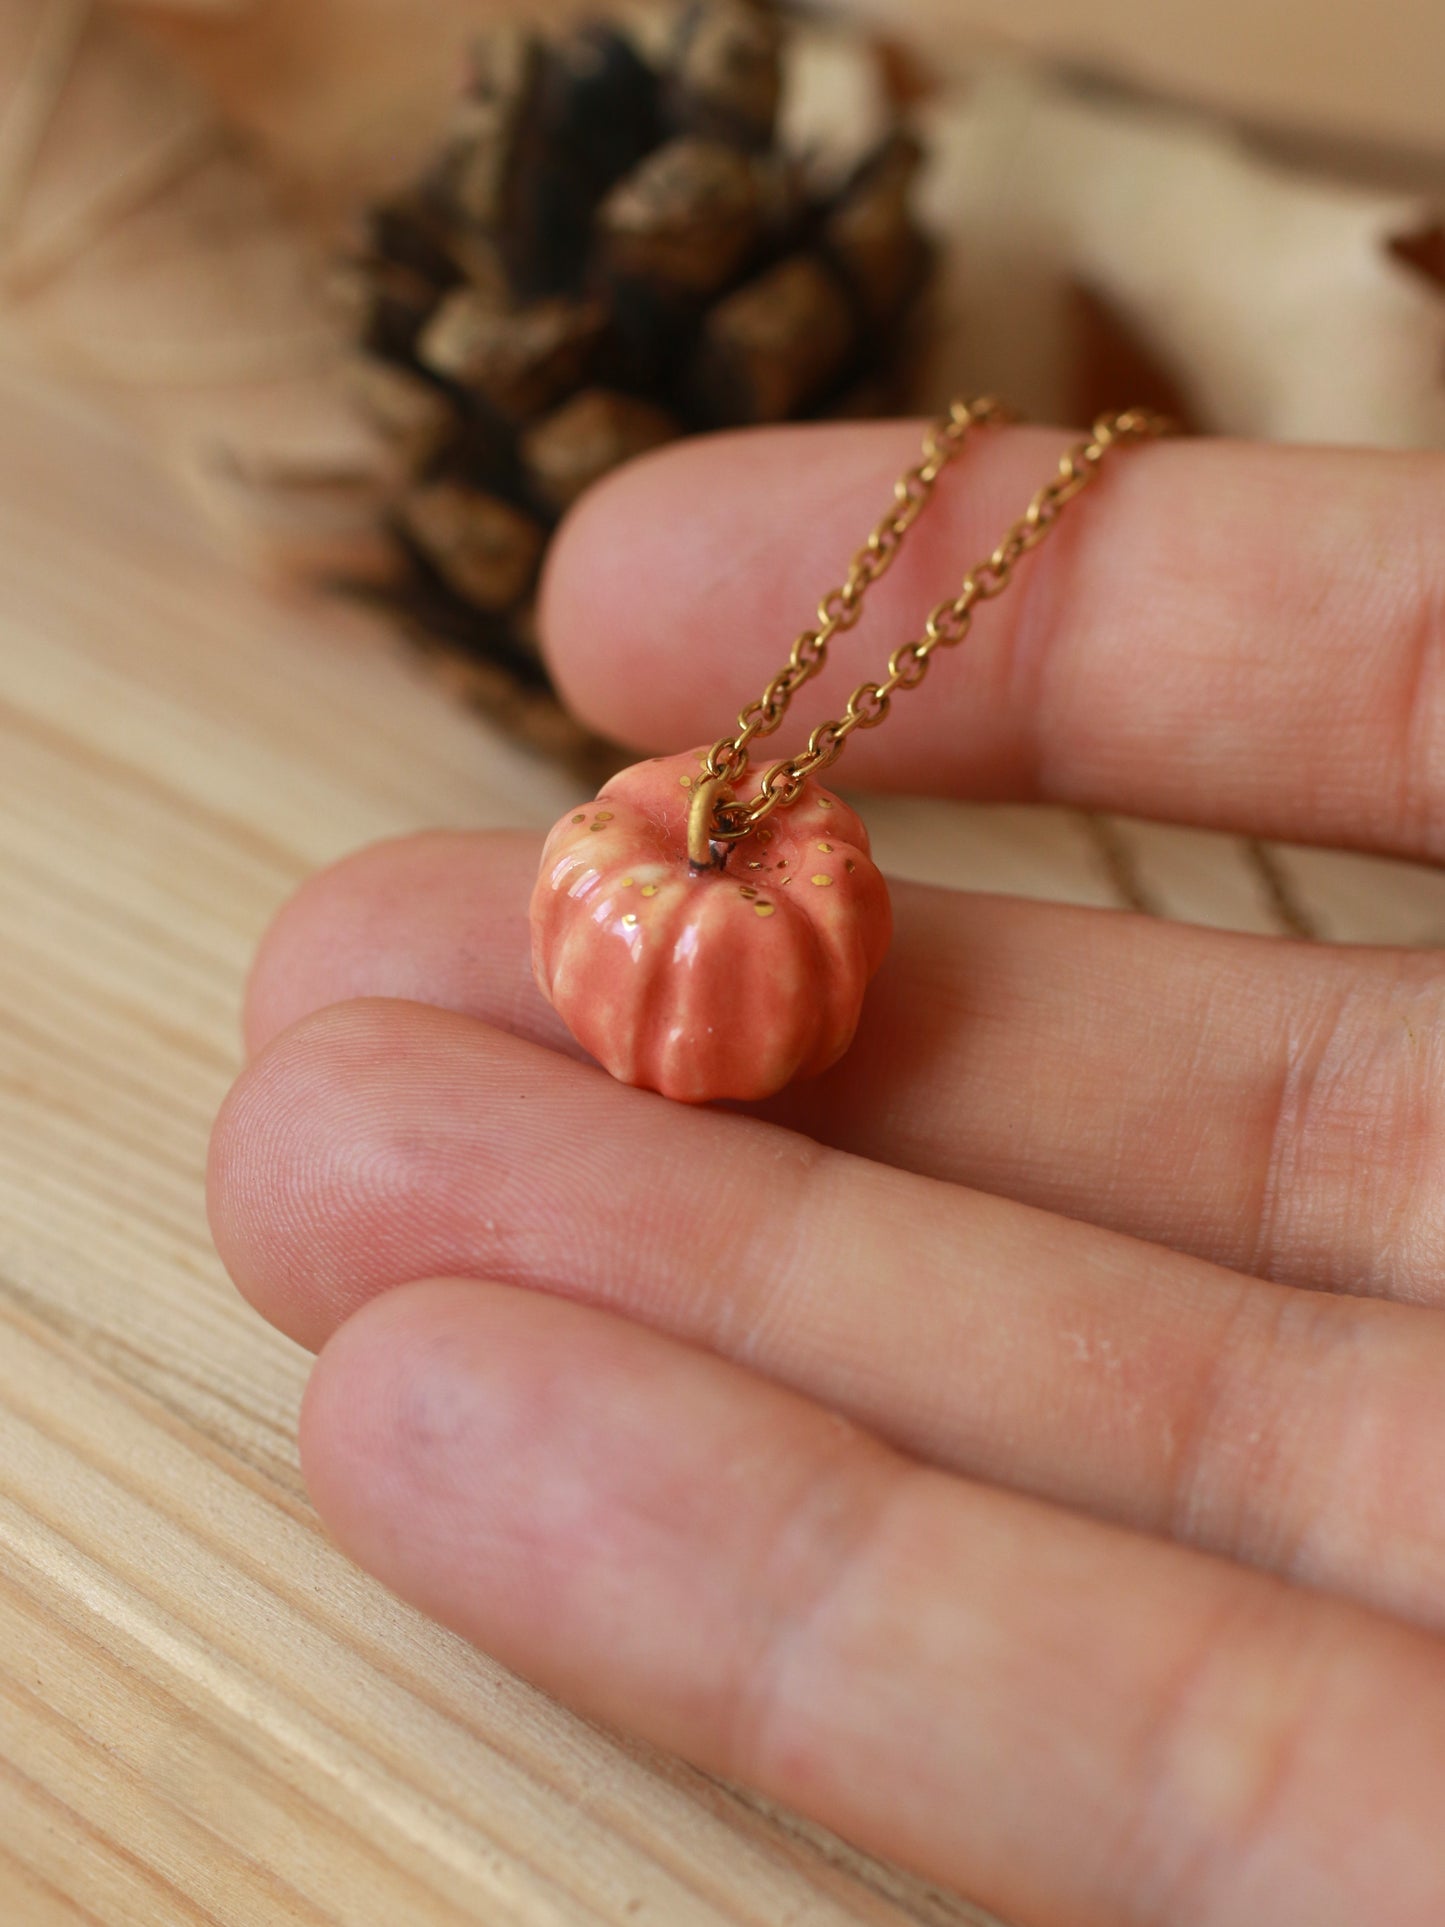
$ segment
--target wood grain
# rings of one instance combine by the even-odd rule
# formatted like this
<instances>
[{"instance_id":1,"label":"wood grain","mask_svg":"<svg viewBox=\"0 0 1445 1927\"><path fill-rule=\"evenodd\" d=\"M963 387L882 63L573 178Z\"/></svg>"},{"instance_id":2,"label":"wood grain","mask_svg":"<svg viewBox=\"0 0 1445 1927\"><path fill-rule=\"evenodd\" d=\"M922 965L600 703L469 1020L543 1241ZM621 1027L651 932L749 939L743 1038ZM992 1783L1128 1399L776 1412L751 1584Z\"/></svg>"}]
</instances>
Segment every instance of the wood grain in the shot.
<instances>
[{"instance_id":1,"label":"wood grain","mask_svg":"<svg viewBox=\"0 0 1445 1927\"><path fill-rule=\"evenodd\" d=\"M431 824L546 823L572 799L569 783L460 712L384 631L345 608L268 591L210 544L184 504L126 442L63 399L0 384L0 1617L0 1920L164 1927L169 1923L660 1923L664 1927L962 1926L979 1915L736 1792L589 1727L418 1618L348 1567L322 1538L298 1480L293 1428L307 1360L249 1313L224 1280L205 1231L201 1186L207 1124L237 1064L236 1013L247 959L268 917L309 869L368 839ZM1094 831L1075 817L1018 810L967 811L898 799L871 811L886 864L937 880L1109 903L1116 887ZM1127 867L1168 912L1267 929L1269 903L1235 844L1191 833L1117 824ZM1357 860L1288 854L1299 891L1332 935L1445 936L1445 879Z\"/></svg>"},{"instance_id":2,"label":"wood grain","mask_svg":"<svg viewBox=\"0 0 1445 1927\"><path fill-rule=\"evenodd\" d=\"M205 544L176 497L122 445L50 400L0 389L0 1186L0 1920L131 1923L575 1923L968 1923L974 1913L719 1785L591 1729L388 1598L328 1548L303 1498L292 1437L306 1360L236 1299L209 1247L200 1194L207 1123L237 1065L236 1010L248 954L271 912L310 868L360 841L438 821L475 824L551 817L569 800L568 784L460 715L388 638L339 607L311 608L265 592Z\"/></svg>"}]
</instances>

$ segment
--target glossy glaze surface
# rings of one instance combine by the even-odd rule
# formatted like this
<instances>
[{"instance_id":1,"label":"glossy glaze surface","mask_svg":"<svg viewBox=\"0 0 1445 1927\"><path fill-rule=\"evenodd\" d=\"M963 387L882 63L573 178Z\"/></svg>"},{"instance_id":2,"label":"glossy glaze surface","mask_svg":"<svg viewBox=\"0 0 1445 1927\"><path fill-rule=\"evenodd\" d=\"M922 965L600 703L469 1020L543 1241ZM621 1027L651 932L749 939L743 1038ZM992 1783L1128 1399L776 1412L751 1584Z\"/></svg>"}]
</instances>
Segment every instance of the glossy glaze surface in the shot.
<instances>
[{"instance_id":1,"label":"glossy glaze surface","mask_svg":"<svg viewBox=\"0 0 1445 1927\"><path fill-rule=\"evenodd\" d=\"M687 818L702 751L636 764L609 781L594 802L567 813L548 836L532 904L533 963L538 982L579 1042L618 1079L687 1102L759 1098L832 1065L853 1040L867 984L883 959L891 936L890 901L860 818L841 800L811 781L797 805L775 813L730 850L724 869L694 872L686 859Z\"/></svg>"}]
</instances>

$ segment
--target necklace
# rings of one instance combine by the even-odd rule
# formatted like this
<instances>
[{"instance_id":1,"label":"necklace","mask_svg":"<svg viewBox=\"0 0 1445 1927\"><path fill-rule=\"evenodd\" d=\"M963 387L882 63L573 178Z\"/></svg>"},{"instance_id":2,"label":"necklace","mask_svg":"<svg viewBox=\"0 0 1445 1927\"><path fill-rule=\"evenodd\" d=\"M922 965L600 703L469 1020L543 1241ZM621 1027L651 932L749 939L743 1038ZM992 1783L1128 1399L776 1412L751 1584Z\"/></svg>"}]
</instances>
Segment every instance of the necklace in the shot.
<instances>
[{"instance_id":1,"label":"necklace","mask_svg":"<svg viewBox=\"0 0 1445 1927\"><path fill-rule=\"evenodd\" d=\"M592 804L567 813L547 838L531 908L533 963L538 983L579 1042L617 1079L688 1102L761 1098L833 1064L852 1043L867 985L883 960L891 935L891 905L860 817L815 779L840 756L852 733L884 723L895 697L921 684L936 652L964 641L979 605L1006 591L1022 558L1047 538L1067 505L1093 482L1112 449L1171 432L1166 419L1139 407L1100 417L1088 438L1074 445L993 551L967 573L958 594L933 608L920 635L892 650L884 679L859 684L840 717L817 725L803 750L768 767L746 797L752 743L777 731L796 693L823 669L833 637L858 623L868 591L888 570L947 468L976 430L1011 418L995 399L956 400L926 434L921 459L895 483L894 499L761 696L740 711L737 729L708 748L643 762L610 779Z\"/></svg>"}]
</instances>

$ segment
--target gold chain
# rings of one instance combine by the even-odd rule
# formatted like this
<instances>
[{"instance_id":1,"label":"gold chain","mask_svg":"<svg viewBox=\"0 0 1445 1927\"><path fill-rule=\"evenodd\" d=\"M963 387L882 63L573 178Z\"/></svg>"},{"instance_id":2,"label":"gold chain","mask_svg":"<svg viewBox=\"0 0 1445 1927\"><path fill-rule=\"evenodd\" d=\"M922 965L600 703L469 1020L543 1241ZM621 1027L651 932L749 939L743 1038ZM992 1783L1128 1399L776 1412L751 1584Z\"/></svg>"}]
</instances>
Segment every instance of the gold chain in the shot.
<instances>
[{"instance_id":1,"label":"gold chain","mask_svg":"<svg viewBox=\"0 0 1445 1927\"><path fill-rule=\"evenodd\" d=\"M858 623L868 589L889 570L907 533L932 498L941 472L961 453L972 429L1013 419L994 397L957 401L926 433L921 459L894 484L894 503L855 554L844 582L822 597L815 624L797 637L784 667L759 697L740 711L737 732L716 742L705 759L703 779L694 791L696 838L727 843L743 837L774 810L796 802L808 778L836 761L854 730L877 727L888 715L894 695L919 686L937 648L957 646L969 632L977 606L1007 589L1020 559L1046 540L1065 506L1091 484L1112 447L1171 433L1174 425L1158 413L1138 407L1100 416L1089 435L1061 456L1057 474L1036 493L1026 510L987 557L970 569L957 596L939 603L928 616L922 636L902 643L889 657L884 680L862 682L851 695L842 716L817 725L802 752L769 766L750 801L724 799L721 792L739 782L750 766L749 744L778 730L795 694L825 666L832 637Z\"/></svg>"}]
</instances>

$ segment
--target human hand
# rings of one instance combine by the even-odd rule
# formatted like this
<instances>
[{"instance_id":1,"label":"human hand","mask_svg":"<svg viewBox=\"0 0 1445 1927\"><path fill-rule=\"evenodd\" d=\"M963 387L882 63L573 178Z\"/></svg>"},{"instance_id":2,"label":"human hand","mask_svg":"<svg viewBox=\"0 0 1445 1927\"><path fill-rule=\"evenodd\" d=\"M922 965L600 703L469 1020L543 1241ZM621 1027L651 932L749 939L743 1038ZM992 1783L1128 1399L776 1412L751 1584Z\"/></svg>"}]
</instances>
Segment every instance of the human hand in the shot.
<instances>
[{"instance_id":1,"label":"human hand","mask_svg":"<svg viewBox=\"0 0 1445 1927\"><path fill-rule=\"evenodd\" d=\"M383 845L317 878L281 916L258 959L246 1021L254 1059L222 1113L212 1151L212 1217L221 1254L252 1303L320 1356L304 1408L302 1458L317 1508L344 1548L399 1593L564 1698L799 1808L1032 1927L1436 1926L1445 1916L1445 1026L1445 976L1438 955L1300 946L1093 912L899 887L896 940L847 1059L753 1115L689 1110L614 1084L577 1055L530 981L525 917L538 839L456 834ZM1027 797L1439 860L1445 848L1445 461L1181 443L1131 452L884 730L855 738L842 774L849 784ZM654 749L710 740L759 684L886 495L915 430L886 424L696 442L638 465L584 503L553 551L545 624L559 680L590 721ZM1014 430L972 448L880 590L867 634L896 641L1012 517L1049 468L1059 437ZM870 666L842 644L815 709Z\"/></svg>"}]
</instances>

